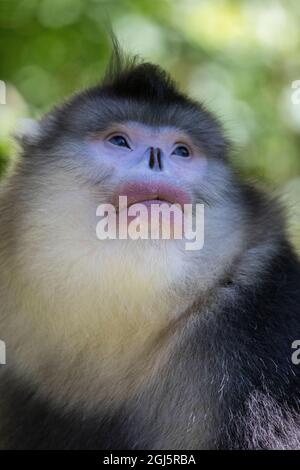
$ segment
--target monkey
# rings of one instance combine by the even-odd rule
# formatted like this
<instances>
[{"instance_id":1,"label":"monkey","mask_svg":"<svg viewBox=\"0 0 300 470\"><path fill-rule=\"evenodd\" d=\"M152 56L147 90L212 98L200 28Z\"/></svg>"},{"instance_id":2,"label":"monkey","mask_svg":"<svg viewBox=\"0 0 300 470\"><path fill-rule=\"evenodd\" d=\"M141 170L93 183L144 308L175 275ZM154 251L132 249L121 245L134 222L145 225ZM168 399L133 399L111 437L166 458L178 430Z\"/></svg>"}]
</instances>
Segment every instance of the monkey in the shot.
<instances>
[{"instance_id":1,"label":"monkey","mask_svg":"<svg viewBox=\"0 0 300 470\"><path fill-rule=\"evenodd\" d=\"M6 346L6 364L0 366L0 449L66 449L188 450L199 449L300 449L300 367L292 362L292 343L300 338L300 264L288 238L284 213L279 202L241 177L231 159L232 145L220 121L204 105L187 96L160 66L127 55L115 47L109 67L100 83L74 95L48 112L19 138L22 148L20 157L1 185L0 208L0 336ZM204 244L200 250L185 250L185 239L97 239L96 232L98 204L111 204L121 212L117 202L120 194L133 203L146 202L151 209L154 204L202 204L204 208Z\"/></svg>"}]
</instances>

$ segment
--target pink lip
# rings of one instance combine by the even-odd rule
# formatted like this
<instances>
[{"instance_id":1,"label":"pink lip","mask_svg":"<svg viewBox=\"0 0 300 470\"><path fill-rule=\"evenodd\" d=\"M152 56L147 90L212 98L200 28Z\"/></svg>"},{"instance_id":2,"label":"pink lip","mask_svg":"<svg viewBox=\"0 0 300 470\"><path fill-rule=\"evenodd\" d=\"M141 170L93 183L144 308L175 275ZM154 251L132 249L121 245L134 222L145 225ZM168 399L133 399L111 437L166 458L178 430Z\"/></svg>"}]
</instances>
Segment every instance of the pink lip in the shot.
<instances>
[{"instance_id":1,"label":"pink lip","mask_svg":"<svg viewBox=\"0 0 300 470\"><path fill-rule=\"evenodd\" d=\"M191 204L191 197L188 192L177 186L169 183L159 182L140 181L136 182L132 181L120 186L114 195L113 202L116 207L118 207L119 200L119 196L127 196L127 205L128 207L136 203L143 203L148 206L152 204L159 203L179 204L183 208L184 204Z\"/></svg>"}]
</instances>

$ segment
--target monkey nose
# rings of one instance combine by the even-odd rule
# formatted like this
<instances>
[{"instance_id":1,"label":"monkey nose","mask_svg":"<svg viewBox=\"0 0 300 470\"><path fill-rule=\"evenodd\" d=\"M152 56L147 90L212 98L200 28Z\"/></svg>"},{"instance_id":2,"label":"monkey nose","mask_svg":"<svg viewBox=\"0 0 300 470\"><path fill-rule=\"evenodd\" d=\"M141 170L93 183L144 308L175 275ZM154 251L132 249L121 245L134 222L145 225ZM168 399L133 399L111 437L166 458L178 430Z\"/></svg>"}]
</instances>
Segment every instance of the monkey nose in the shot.
<instances>
[{"instance_id":1,"label":"monkey nose","mask_svg":"<svg viewBox=\"0 0 300 470\"><path fill-rule=\"evenodd\" d=\"M163 169L162 164L162 152L160 148L158 148L150 147L149 152L149 168L155 171L160 171Z\"/></svg>"}]
</instances>

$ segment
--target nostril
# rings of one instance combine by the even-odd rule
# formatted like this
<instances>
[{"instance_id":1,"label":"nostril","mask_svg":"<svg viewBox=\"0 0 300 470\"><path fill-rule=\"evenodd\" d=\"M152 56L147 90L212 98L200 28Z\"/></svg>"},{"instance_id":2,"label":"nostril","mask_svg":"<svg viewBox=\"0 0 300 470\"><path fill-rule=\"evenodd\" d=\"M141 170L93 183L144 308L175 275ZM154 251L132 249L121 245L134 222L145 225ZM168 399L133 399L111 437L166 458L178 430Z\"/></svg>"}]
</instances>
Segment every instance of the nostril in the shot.
<instances>
[{"instance_id":1,"label":"nostril","mask_svg":"<svg viewBox=\"0 0 300 470\"><path fill-rule=\"evenodd\" d=\"M150 151L149 166L152 170L153 169L155 165L155 155L154 148L152 147L150 147Z\"/></svg>"},{"instance_id":2,"label":"nostril","mask_svg":"<svg viewBox=\"0 0 300 470\"><path fill-rule=\"evenodd\" d=\"M158 148L150 147L149 162L149 167L154 170L162 170L162 153L160 149L161 148Z\"/></svg>"},{"instance_id":3,"label":"nostril","mask_svg":"<svg viewBox=\"0 0 300 470\"><path fill-rule=\"evenodd\" d=\"M163 169L162 164L161 151L159 147L157 150L157 158L159 169L161 170Z\"/></svg>"}]
</instances>

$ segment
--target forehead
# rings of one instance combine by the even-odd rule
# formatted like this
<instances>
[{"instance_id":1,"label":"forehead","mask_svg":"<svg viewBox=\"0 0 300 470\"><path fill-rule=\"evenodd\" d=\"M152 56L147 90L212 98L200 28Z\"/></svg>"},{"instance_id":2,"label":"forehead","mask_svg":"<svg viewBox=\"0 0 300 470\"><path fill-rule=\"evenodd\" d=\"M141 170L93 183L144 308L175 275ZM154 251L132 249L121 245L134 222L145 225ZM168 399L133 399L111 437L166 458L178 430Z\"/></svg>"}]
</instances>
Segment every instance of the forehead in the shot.
<instances>
[{"instance_id":1,"label":"forehead","mask_svg":"<svg viewBox=\"0 0 300 470\"><path fill-rule=\"evenodd\" d=\"M52 117L53 130L49 140L64 138L66 132L75 139L104 132L115 124L131 126L141 136L158 135L168 135L170 139L182 140L201 149L209 156L217 158L222 158L226 157L228 146L227 139L225 139L220 124L203 106L190 102L184 103L170 103L147 100L141 100L107 97L102 89L93 89L77 95Z\"/></svg>"}]
</instances>

